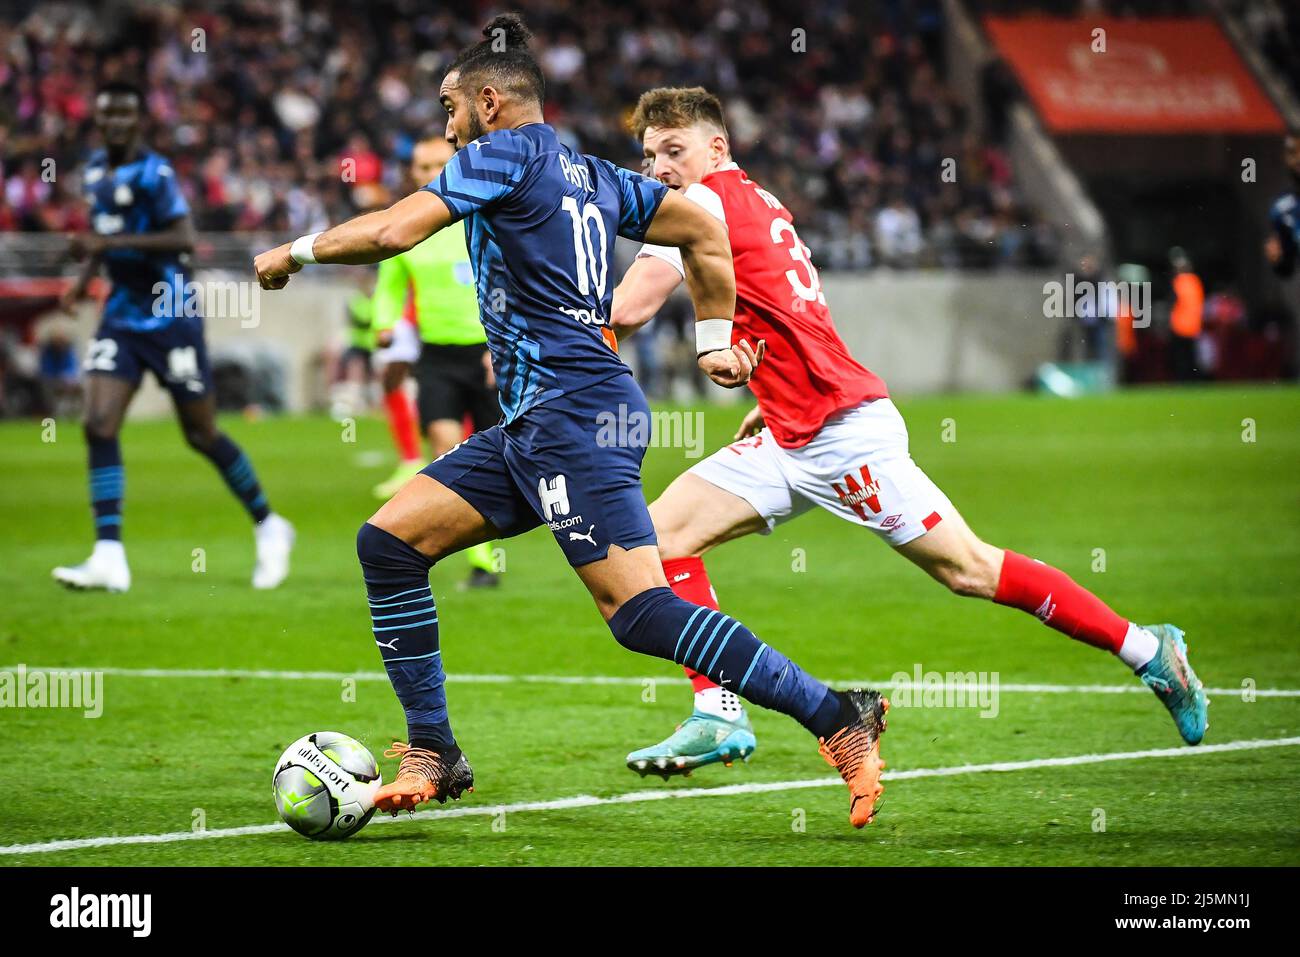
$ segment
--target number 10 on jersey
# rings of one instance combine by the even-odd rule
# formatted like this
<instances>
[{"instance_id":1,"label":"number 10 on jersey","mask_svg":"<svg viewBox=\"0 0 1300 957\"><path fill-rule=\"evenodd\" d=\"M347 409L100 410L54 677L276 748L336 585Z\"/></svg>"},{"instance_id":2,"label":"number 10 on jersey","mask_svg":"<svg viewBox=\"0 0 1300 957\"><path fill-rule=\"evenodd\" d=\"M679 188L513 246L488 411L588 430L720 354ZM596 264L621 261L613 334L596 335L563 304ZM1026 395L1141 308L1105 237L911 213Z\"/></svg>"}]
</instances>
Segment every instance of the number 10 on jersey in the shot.
<instances>
[{"instance_id":1,"label":"number 10 on jersey","mask_svg":"<svg viewBox=\"0 0 1300 957\"><path fill-rule=\"evenodd\" d=\"M597 299L603 299L606 287L608 273L607 252L608 235L604 220L597 205L587 202L580 209L577 198L566 196L562 198L562 207L571 217L576 265L576 280L579 292L583 295L591 295L593 291Z\"/></svg>"}]
</instances>

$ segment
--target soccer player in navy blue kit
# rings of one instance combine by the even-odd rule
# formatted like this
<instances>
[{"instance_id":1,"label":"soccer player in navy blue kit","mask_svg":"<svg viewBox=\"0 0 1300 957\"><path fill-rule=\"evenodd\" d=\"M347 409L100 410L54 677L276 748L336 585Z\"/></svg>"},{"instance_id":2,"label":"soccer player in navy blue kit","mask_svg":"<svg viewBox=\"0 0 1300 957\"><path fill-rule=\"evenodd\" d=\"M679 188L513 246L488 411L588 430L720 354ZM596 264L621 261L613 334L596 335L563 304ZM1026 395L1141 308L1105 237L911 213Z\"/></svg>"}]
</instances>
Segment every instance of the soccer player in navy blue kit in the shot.
<instances>
[{"instance_id":1,"label":"soccer player in navy blue kit","mask_svg":"<svg viewBox=\"0 0 1300 957\"><path fill-rule=\"evenodd\" d=\"M95 101L95 120L105 146L92 155L83 174L84 189L91 206L92 233L71 237L71 253L86 264L62 301L67 310L84 295L88 282L104 268L112 284L97 333L87 346L84 367L87 377L84 429L88 450L90 487L96 542L91 558L79 565L53 569L54 578L69 587L120 592L129 589L131 577L122 540L124 472L119 436L125 413L147 369L171 395L187 443L211 461L254 520L257 558L252 580L255 588L275 588L287 576L294 533L291 524L271 510L250 462L238 446L217 428L211 373L200 316L185 314L186 260L195 239L189 208L166 158L141 146L142 95L133 85L115 82L101 87Z\"/></svg>"},{"instance_id":2,"label":"soccer player in navy blue kit","mask_svg":"<svg viewBox=\"0 0 1300 957\"><path fill-rule=\"evenodd\" d=\"M618 355L608 323L614 284L610 275L615 236L679 247L697 314L699 365L716 383L735 388L747 382L765 347L730 343L736 284L725 229L712 215L654 181L566 147L543 119L544 79L527 45L529 33L516 15L504 15L486 27L486 39L460 54L443 81L439 96L449 115L446 136L459 150L438 179L391 207L258 255L254 266L265 289L279 288L305 263L369 263L398 254L462 218L503 410L503 423L475 434L428 466L362 526L357 537L376 643L407 718L409 743L396 743L388 755L402 757L397 777L377 792L376 807L394 812L470 790L474 776L449 727L430 569L435 561L474 544L548 525L618 642L633 651L685 663L755 703L789 714L813 733L850 788L852 824L867 824L880 791L879 739L888 705L877 691L837 692L817 681L731 616L684 601L667 587L639 477L649 429L601 430L607 415L649 426L649 405Z\"/></svg>"},{"instance_id":3,"label":"soccer player in navy blue kit","mask_svg":"<svg viewBox=\"0 0 1300 957\"><path fill-rule=\"evenodd\" d=\"M1294 275L1300 254L1300 130L1293 129L1288 132L1284 142L1284 159L1293 182L1291 191L1279 196L1270 208L1269 217L1273 233L1269 236L1265 247L1266 255L1276 274L1283 278L1288 278Z\"/></svg>"}]
</instances>

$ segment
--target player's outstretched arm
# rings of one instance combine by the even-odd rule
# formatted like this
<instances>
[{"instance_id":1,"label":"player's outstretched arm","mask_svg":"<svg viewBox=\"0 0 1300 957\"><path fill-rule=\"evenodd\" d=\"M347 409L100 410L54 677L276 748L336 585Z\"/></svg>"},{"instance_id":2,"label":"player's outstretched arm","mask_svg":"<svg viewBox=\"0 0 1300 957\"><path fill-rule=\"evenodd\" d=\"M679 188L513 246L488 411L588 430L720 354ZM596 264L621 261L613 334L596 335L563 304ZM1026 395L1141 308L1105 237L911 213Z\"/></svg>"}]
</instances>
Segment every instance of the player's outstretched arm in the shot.
<instances>
[{"instance_id":1,"label":"player's outstretched arm","mask_svg":"<svg viewBox=\"0 0 1300 957\"><path fill-rule=\"evenodd\" d=\"M365 264L379 262L406 251L452 222L452 215L441 198L431 192L422 190L411 194L386 209L362 215L323 232L303 237L260 254L255 258L254 267L260 283L266 289L282 289L289 277L307 263L338 264Z\"/></svg>"},{"instance_id":2,"label":"player's outstretched arm","mask_svg":"<svg viewBox=\"0 0 1300 957\"><path fill-rule=\"evenodd\" d=\"M730 245L725 227L699 205L672 192L667 192L645 234L645 241L653 244L679 247L682 256L686 283L699 318L731 319L734 315L736 290Z\"/></svg>"},{"instance_id":3,"label":"player's outstretched arm","mask_svg":"<svg viewBox=\"0 0 1300 957\"><path fill-rule=\"evenodd\" d=\"M148 232L100 235L95 233L82 233L69 236L69 254L75 259L95 259L107 251L125 249L157 253L191 253L195 244L195 232L191 216L186 213L167 223L164 228Z\"/></svg>"},{"instance_id":4,"label":"player's outstretched arm","mask_svg":"<svg viewBox=\"0 0 1300 957\"><path fill-rule=\"evenodd\" d=\"M731 332L736 296L735 278L729 239L724 225L701 206L670 191L664 197L645 235L645 241L658 245L675 246L680 248L687 286L695 307L698 360L701 369L716 383L728 388L735 388L747 383L766 350L761 340L755 349L744 339L732 346Z\"/></svg>"},{"instance_id":5,"label":"player's outstretched arm","mask_svg":"<svg viewBox=\"0 0 1300 957\"><path fill-rule=\"evenodd\" d=\"M682 281L682 275L671 265L653 256L639 256L631 265L614 291L611 312L610 325L620 341L635 332L655 316L667 299Z\"/></svg>"}]
</instances>

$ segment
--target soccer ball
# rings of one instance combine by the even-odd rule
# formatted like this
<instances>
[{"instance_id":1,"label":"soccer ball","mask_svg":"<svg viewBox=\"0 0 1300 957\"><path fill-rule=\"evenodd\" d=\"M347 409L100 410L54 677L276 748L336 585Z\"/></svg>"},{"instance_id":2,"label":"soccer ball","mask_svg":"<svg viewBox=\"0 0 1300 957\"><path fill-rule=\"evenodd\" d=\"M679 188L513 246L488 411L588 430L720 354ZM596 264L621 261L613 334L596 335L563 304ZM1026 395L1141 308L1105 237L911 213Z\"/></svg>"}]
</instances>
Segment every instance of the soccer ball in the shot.
<instances>
[{"instance_id":1,"label":"soccer ball","mask_svg":"<svg viewBox=\"0 0 1300 957\"><path fill-rule=\"evenodd\" d=\"M369 750L356 740L344 734L326 731L310 734L293 743L278 760L273 777L273 791L279 816L295 831L313 840L342 840L358 832L374 814L374 796L382 782L377 762Z\"/></svg>"}]
</instances>

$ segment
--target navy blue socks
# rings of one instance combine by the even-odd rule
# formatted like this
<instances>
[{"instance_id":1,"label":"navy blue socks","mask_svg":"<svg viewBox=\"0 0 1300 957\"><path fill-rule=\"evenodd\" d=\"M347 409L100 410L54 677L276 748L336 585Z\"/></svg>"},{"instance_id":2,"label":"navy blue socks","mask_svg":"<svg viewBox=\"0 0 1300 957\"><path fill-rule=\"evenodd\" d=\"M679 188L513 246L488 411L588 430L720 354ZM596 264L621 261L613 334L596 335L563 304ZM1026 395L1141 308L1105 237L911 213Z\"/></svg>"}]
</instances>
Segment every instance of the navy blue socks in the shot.
<instances>
[{"instance_id":1,"label":"navy blue socks","mask_svg":"<svg viewBox=\"0 0 1300 957\"><path fill-rule=\"evenodd\" d=\"M108 439L97 438L87 433L90 495L97 539L121 540L122 504L124 489L124 473L119 442L116 437Z\"/></svg>"},{"instance_id":2,"label":"navy blue socks","mask_svg":"<svg viewBox=\"0 0 1300 957\"><path fill-rule=\"evenodd\" d=\"M124 471L118 437L99 438L87 433L90 493L97 539L121 540L122 502L124 490ZM211 447L197 449L218 468L230 489L242 502L255 522L262 522L270 513L268 503L250 463L239 447L224 434L220 434Z\"/></svg>"},{"instance_id":3,"label":"navy blue socks","mask_svg":"<svg viewBox=\"0 0 1300 957\"><path fill-rule=\"evenodd\" d=\"M220 433L213 444L208 448L195 447L218 468L230 489L241 501L255 522L260 523L270 514L269 506L251 464L240 448L225 433Z\"/></svg>"},{"instance_id":4,"label":"navy blue socks","mask_svg":"<svg viewBox=\"0 0 1300 957\"><path fill-rule=\"evenodd\" d=\"M724 613L686 602L665 586L644 591L623 604L607 624L617 641L629 650L674 661L700 673L751 702L790 715L817 737L829 737L857 718L855 712L842 701L839 694L806 673L777 650L763 643L744 625Z\"/></svg>"},{"instance_id":5,"label":"navy blue socks","mask_svg":"<svg viewBox=\"0 0 1300 957\"><path fill-rule=\"evenodd\" d=\"M357 552L362 566L369 601L374 637L393 687L405 711L410 745L445 753L456 747L448 719L444 675L438 637L437 612L428 580L433 561L400 539L367 522L360 529L357 538Z\"/></svg>"},{"instance_id":6,"label":"navy blue socks","mask_svg":"<svg viewBox=\"0 0 1300 957\"><path fill-rule=\"evenodd\" d=\"M623 647L690 667L751 702L790 715L817 737L828 738L858 718L846 698L812 677L729 615L681 600L666 586L647 590L627 601L608 622L614 637ZM456 747L448 719L435 604L428 580L433 562L411 545L367 522L357 534L357 549L368 593L374 637L396 694L405 709L410 745L445 752Z\"/></svg>"}]
</instances>

